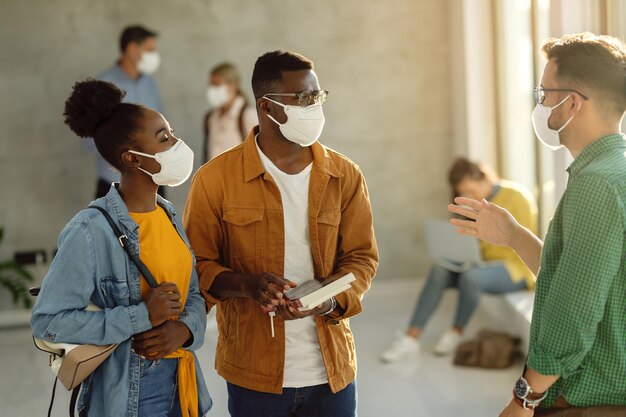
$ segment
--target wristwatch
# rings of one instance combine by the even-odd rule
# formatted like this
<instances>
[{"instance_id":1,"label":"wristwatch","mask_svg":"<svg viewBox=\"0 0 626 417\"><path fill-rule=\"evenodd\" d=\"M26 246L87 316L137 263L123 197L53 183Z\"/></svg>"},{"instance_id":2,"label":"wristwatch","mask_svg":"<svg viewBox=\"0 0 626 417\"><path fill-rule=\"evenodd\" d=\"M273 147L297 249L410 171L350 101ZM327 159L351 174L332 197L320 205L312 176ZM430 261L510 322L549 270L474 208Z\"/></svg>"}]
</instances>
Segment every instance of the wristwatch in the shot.
<instances>
[{"instance_id":1,"label":"wristwatch","mask_svg":"<svg viewBox=\"0 0 626 417\"><path fill-rule=\"evenodd\" d=\"M547 396L547 392L543 393L535 393L531 388L527 380L523 376L518 379L516 383L513 391L514 397L521 406L525 409L529 410L533 410L537 408L545 398Z\"/></svg>"},{"instance_id":2,"label":"wristwatch","mask_svg":"<svg viewBox=\"0 0 626 417\"><path fill-rule=\"evenodd\" d=\"M334 297L330 297L331 305L328 310L322 313L318 314L319 316L323 316L327 315L331 313L335 310L337 305L336 300Z\"/></svg>"}]
</instances>

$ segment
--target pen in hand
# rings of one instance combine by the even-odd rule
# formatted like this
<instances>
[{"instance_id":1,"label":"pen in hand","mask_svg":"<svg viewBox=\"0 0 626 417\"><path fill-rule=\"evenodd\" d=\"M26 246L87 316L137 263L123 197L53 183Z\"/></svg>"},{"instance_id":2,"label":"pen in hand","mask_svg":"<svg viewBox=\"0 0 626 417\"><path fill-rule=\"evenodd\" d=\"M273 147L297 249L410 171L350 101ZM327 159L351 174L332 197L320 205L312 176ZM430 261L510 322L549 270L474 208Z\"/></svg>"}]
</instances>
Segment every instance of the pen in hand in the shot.
<instances>
[{"instance_id":1,"label":"pen in hand","mask_svg":"<svg viewBox=\"0 0 626 417\"><path fill-rule=\"evenodd\" d=\"M274 322L274 318L276 314L274 310L273 310L268 313L270 317L271 331L271 335L273 339L275 336Z\"/></svg>"}]
</instances>

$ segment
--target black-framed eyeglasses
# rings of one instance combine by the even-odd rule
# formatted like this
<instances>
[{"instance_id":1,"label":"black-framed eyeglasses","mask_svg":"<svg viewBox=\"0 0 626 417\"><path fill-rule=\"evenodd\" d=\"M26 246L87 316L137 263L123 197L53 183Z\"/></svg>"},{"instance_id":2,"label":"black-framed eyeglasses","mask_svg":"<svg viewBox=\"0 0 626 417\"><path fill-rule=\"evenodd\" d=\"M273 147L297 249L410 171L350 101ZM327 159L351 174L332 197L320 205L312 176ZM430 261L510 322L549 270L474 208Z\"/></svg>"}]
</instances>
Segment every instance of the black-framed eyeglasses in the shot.
<instances>
[{"instance_id":1,"label":"black-framed eyeglasses","mask_svg":"<svg viewBox=\"0 0 626 417\"><path fill-rule=\"evenodd\" d=\"M302 107L306 107L313 104L323 104L326 100L329 93L327 90L311 90L307 91L303 91L294 93L268 93L264 96L272 96L293 97L297 99L298 105Z\"/></svg>"},{"instance_id":2,"label":"black-framed eyeglasses","mask_svg":"<svg viewBox=\"0 0 626 417\"><path fill-rule=\"evenodd\" d=\"M533 93L535 101L539 104L543 104L545 97L545 92L555 91L566 92L574 92L581 96L584 100L588 100L588 97L584 95L578 91L574 89L553 89L545 88L540 85L533 88Z\"/></svg>"}]
</instances>

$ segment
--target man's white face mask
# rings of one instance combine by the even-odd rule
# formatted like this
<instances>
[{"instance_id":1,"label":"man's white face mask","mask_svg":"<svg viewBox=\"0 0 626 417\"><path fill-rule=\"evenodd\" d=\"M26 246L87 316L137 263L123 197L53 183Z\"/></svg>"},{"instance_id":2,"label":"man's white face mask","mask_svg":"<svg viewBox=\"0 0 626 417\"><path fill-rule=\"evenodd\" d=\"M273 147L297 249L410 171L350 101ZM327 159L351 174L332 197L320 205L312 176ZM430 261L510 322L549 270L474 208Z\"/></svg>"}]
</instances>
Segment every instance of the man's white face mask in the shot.
<instances>
[{"instance_id":1,"label":"man's white face mask","mask_svg":"<svg viewBox=\"0 0 626 417\"><path fill-rule=\"evenodd\" d=\"M143 74L151 75L155 73L159 67L161 59L158 51L144 51L141 56L140 60L137 67L139 71Z\"/></svg>"},{"instance_id":2,"label":"man's white face mask","mask_svg":"<svg viewBox=\"0 0 626 417\"><path fill-rule=\"evenodd\" d=\"M265 99L282 107L287 117L287 121L282 124L270 115L267 115L272 121L278 125L283 136L290 141L304 147L308 147L314 144L320 138L325 122L325 118L322 107L328 93L325 89L310 93L297 93L303 97L298 97L298 102L303 101L303 105L287 105L271 99L266 96L293 96L289 93L280 94L276 93L269 93L264 96Z\"/></svg>"},{"instance_id":3,"label":"man's white face mask","mask_svg":"<svg viewBox=\"0 0 626 417\"><path fill-rule=\"evenodd\" d=\"M532 121L536 136L537 136L541 143L553 150L557 150L563 146L560 140L560 133L571 121L575 117L573 115L559 128L557 130L551 129L548 125L548 121L551 115L552 111L560 106L572 96L570 94L552 108L538 103L532 113Z\"/></svg>"}]
</instances>

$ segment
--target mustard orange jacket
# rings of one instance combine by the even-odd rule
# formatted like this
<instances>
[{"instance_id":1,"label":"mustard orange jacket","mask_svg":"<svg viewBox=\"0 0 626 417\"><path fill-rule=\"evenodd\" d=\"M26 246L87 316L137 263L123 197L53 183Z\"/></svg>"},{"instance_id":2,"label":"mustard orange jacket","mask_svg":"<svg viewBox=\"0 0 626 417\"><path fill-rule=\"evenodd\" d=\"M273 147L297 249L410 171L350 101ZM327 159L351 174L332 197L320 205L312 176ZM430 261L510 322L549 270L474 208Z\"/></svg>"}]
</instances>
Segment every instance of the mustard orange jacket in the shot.
<instances>
[{"instance_id":1,"label":"mustard orange jacket","mask_svg":"<svg viewBox=\"0 0 626 417\"><path fill-rule=\"evenodd\" d=\"M282 393L285 348L284 321L275 316L275 338L271 337L270 318L249 298L229 298L218 300L210 295L209 290L216 276L225 271L256 275L266 271L282 277L284 272L284 225L280 191L271 176L265 170L258 154L254 136L259 128L255 128L242 144L213 159L198 170L193 179L184 216L185 227L196 256L201 291L209 307L216 305L219 336L215 362L217 372L229 382L252 390L274 393ZM378 251L373 228L373 218L366 184L360 169L346 157L316 142L312 147L314 158L309 189L309 217L310 239L316 279L353 272L357 278L350 289L335 298L342 309L324 317L316 317L319 340L331 390L337 393L356 378L356 353L348 318L362 312L361 298L369 288L378 266Z\"/></svg>"}]
</instances>

